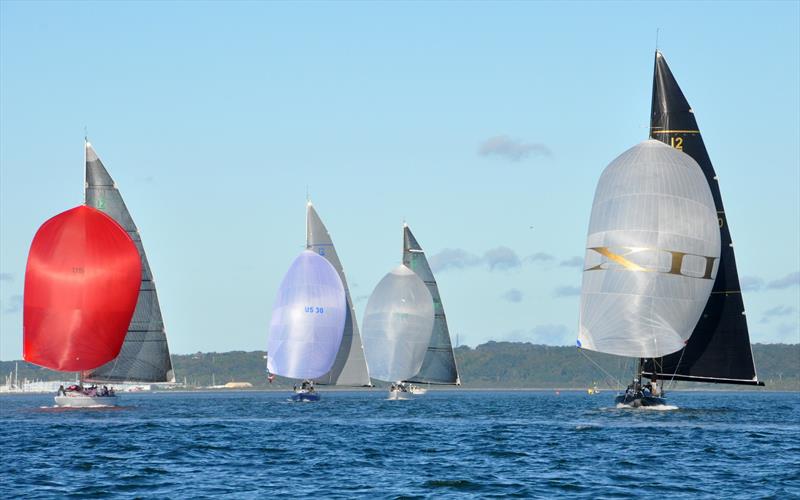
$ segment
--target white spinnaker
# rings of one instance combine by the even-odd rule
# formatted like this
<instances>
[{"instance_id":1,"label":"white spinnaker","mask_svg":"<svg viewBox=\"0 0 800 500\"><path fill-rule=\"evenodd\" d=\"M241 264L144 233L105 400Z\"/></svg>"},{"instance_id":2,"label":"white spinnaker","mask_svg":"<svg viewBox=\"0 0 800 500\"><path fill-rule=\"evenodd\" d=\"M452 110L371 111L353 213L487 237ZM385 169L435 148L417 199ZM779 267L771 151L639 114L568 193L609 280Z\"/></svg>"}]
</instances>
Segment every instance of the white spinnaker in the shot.
<instances>
[{"instance_id":1,"label":"white spinnaker","mask_svg":"<svg viewBox=\"0 0 800 500\"><path fill-rule=\"evenodd\" d=\"M577 345L587 349L624 356L646 358L663 356L683 348L698 321L711 292L719 263L720 249L720 234L715 206L709 186L699 165L689 156L658 141L647 140L626 151L608 165L598 182L589 227L582 286L580 328Z\"/></svg>"},{"instance_id":2,"label":"white spinnaker","mask_svg":"<svg viewBox=\"0 0 800 500\"><path fill-rule=\"evenodd\" d=\"M371 376L379 380L394 382L408 379L419 371L424 359L432 335L434 319L433 299L425 283L408 267L401 265L390 272L379 282L369 299L364 317L362 334L365 352Z\"/></svg>"}]
</instances>

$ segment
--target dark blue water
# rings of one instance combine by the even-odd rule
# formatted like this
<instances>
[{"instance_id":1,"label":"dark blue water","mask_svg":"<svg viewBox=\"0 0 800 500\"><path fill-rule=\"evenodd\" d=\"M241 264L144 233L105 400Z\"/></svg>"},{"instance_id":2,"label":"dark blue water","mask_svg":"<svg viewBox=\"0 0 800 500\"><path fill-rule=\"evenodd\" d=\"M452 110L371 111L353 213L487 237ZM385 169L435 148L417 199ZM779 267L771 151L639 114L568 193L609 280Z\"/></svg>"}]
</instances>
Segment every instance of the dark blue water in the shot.
<instances>
[{"instance_id":1,"label":"dark blue water","mask_svg":"<svg viewBox=\"0 0 800 500\"><path fill-rule=\"evenodd\" d=\"M613 409L609 391L594 397L579 393L436 391L409 401L387 401L385 392L326 392L321 403L286 403L284 393L256 392L123 395L121 409L62 410L39 407L51 405L51 396L0 396L0 498L101 497L206 497L250 498L261 497L502 497L667 497L787 498L800 496L800 395L796 393L671 393L669 402L680 408L667 411Z\"/></svg>"}]
</instances>

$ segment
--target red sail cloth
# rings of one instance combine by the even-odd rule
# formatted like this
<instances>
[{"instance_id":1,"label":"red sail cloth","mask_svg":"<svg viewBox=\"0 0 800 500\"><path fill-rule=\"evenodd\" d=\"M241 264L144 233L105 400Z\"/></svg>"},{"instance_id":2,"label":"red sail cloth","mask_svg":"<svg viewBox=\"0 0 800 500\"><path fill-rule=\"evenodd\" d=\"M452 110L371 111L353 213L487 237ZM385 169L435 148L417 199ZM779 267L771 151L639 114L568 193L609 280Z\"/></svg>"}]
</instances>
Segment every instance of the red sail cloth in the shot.
<instances>
[{"instance_id":1,"label":"red sail cloth","mask_svg":"<svg viewBox=\"0 0 800 500\"><path fill-rule=\"evenodd\" d=\"M23 322L23 359L38 365L61 371L81 371L95 368L115 358L120 351L137 302L141 277L141 259L135 245L125 230L109 216L89 206L79 206L49 219L37 231L30 248L25 277Z\"/></svg>"}]
</instances>

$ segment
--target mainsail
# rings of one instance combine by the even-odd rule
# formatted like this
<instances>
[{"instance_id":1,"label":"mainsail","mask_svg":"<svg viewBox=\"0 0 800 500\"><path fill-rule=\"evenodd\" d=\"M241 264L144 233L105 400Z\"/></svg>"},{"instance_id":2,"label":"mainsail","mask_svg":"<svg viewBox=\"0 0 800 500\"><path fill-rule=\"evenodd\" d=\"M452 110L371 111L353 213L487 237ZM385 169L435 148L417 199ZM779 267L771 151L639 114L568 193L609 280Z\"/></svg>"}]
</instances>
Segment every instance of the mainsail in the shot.
<instances>
[{"instance_id":1,"label":"mainsail","mask_svg":"<svg viewBox=\"0 0 800 500\"><path fill-rule=\"evenodd\" d=\"M344 287L347 305L345 326L341 343L333 366L328 373L316 378L316 382L320 384L351 386L370 386L371 384L363 347L356 318L352 299L342 265L338 257L331 238L325 226L310 201L307 206L307 248L327 259L338 273Z\"/></svg>"},{"instance_id":2,"label":"mainsail","mask_svg":"<svg viewBox=\"0 0 800 500\"><path fill-rule=\"evenodd\" d=\"M692 332L710 294L720 253L720 240L713 199L699 166L691 157L654 140L647 140L628 150L611 162L602 174L596 190L589 227L581 297L581 313L578 345L583 348L627 357L658 357L680 350Z\"/></svg>"},{"instance_id":3,"label":"mainsail","mask_svg":"<svg viewBox=\"0 0 800 500\"><path fill-rule=\"evenodd\" d=\"M85 204L106 213L124 228L133 241L141 257L141 281L137 304L120 354L113 360L100 367L85 374L85 379L90 381L129 382L175 382L163 320L153 277L138 230L115 183L104 166L91 145L86 142L86 169Z\"/></svg>"},{"instance_id":4,"label":"mainsail","mask_svg":"<svg viewBox=\"0 0 800 500\"><path fill-rule=\"evenodd\" d=\"M407 224L404 224L403 264L412 270L424 281L433 299L434 311L434 319L433 330L424 360L418 373L411 377L407 382L439 384L451 384L460 385L460 381L446 318L438 287L423 250L412 233Z\"/></svg>"},{"instance_id":5,"label":"mainsail","mask_svg":"<svg viewBox=\"0 0 800 500\"><path fill-rule=\"evenodd\" d=\"M656 51L655 58L651 114L650 137L663 142L691 156L701 167L715 203L721 240L721 251L719 268L710 297L686 347L680 351L660 359L646 361L644 369L645 376L688 381L758 385L764 384L758 381L751 349L745 312L730 230L724 209L717 177L702 138L693 112L661 53Z\"/></svg>"},{"instance_id":6,"label":"mainsail","mask_svg":"<svg viewBox=\"0 0 800 500\"><path fill-rule=\"evenodd\" d=\"M23 356L26 361L59 371L81 371L95 368L115 358L119 353L136 304L141 267L138 253L131 239L122 227L104 213L84 205L62 213L46 221L36 233L30 248L25 276L23 322Z\"/></svg>"},{"instance_id":7,"label":"mainsail","mask_svg":"<svg viewBox=\"0 0 800 500\"><path fill-rule=\"evenodd\" d=\"M272 373L286 377L300 379L316 379L331 369L342 340L347 308L343 284L337 272L327 260L310 250L304 250L293 262L282 281L273 308L268 341L268 370Z\"/></svg>"},{"instance_id":8,"label":"mainsail","mask_svg":"<svg viewBox=\"0 0 800 500\"><path fill-rule=\"evenodd\" d=\"M430 342L434 319L434 310L432 297L425 283L410 269L404 265L400 265L389 273L380 281L371 295L365 311L363 326L363 335L365 346L373 378L389 382L397 382L409 379L420 370Z\"/></svg>"}]
</instances>

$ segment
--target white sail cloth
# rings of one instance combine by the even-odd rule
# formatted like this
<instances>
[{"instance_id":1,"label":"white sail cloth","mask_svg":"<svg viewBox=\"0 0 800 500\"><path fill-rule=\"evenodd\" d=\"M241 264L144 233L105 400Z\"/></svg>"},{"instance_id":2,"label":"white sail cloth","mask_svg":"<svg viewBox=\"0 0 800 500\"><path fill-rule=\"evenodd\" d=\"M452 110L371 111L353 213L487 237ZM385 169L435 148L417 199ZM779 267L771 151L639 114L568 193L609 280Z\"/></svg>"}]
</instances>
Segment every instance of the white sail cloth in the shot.
<instances>
[{"instance_id":1,"label":"white sail cloth","mask_svg":"<svg viewBox=\"0 0 800 500\"><path fill-rule=\"evenodd\" d=\"M624 152L603 171L596 190L589 227L582 286L580 327L578 343L581 348L630 357L659 357L682 349L698 321L711 292L719 263L720 249L720 234L715 206L709 186L699 165L689 156L658 141L647 140Z\"/></svg>"},{"instance_id":2,"label":"white sail cloth","mask_svg":"<svg viewBox=\"0 0 800 500\"><path fill-rule=\"evenodd\" d=\"M362 337L371 376L376 379L391 382L409 379L419 371L426 354L433 330L434 316L433 299L426 285L414 272L404 265L400 265L385 276L378 284L369 299L364 316Z\"/></svg>"},{"instance_id":3,"label":"white sail cloth","mask_svg":"<svg viewBox=\"0 0 800 500\"><path fill-rule=\"evenodd\" d=\"M326 373L331 369L342 339L347 308L344 288L337 272L327 260L312 251L305 250L295 259L284 277L274 303L268 341L268 370L274 374L297 379L313 379Z\"/></svg>"}]
</instances>

